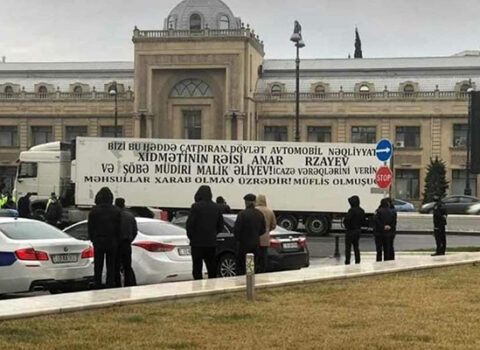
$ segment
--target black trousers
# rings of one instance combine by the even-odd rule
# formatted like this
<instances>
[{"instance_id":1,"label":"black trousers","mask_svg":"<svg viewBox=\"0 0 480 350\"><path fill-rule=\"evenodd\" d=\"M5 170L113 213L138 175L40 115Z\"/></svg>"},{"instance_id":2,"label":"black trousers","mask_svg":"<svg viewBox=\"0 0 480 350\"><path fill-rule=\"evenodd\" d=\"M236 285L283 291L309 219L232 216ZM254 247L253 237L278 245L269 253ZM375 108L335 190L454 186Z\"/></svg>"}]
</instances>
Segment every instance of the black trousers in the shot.
<instances>
[{"instance_id":1,"label":"black trousers","mask_svg":"<svg viewBox=\"0 0 480 350\"><path fill-rule=\"evenodd\" d=\"M192 263L193 265L192 270L193 278L196 280L203 279L202 268L203 270L203 263L204 261L207 268L208 278L216 278L217 274L216 267L217 269L216 256L216 247L197 247L191 246Z\"/></svg>"},{"instance_id":2,"label":"black trousers","mask_svg":"<svg viewBox=\"0 0 480 350\"><path fill-rule=\"evenodd\" d=\"M376 261L378 262L383 261L394 260L394 255L393 242L395 237L394 233L376 233L375 236L375 242L377 255L376 256Z\"/></svg>"},{"instance_id":3,"label":"black trousers","mask_svg":"<svg viewBox=\"0 0 480 350\"><path fill-rule=\"evenodd\" d=\"M345 236L345 263L346 265L350 264L352 246L353 246L355 257L355 263L358 264L360 263L360 255L359 242L361 231L362 230L353 230L351 231L347 231L347 232Z\"/></svg>"},{"instance_id":4,"label":"black trousers","mask_svg":"<svg viewBox=\"0 0 480 350\"><path fill-rule=\"evenodd\" d=\"M115 283L117 287L122 287L121 280L121 270L123 270L124 276L124 283L125 287L134 286L136 285L136 280L134 272L132 266L132 253L131 242L127 240L124 240L120 242L118 249L115 270Z\"/></svg>"},{"instance_id":5,"label":"black trousers","mask_svg":"<svg viewBox=\"0 0 480 350\"><path fill-rule=\"evenodd\" d=\"M446 231L445 226L438 226L440 227L436 227L434 231L434 235L436 243L436 254L439 254L444 255L446 251Z\"/></svg>"},{"instance_id":6,"label":"black trousers","mask_svg":"<svg viewBox=\"0 0 480 350\"><path fill-rule=\"evenodd\" d=\"M117 253L118 248L116 243L111 242L109 243L94 243L94 280L96 288L102 288L102 277L104 262L106 259L106 267L107 271L106 286L108 288L113 288L116 286L115 277L115 269Z\"/></svg>"},{"instance_id":7,"label":"black trousers","mask_svg":"<svg viewBox=\"0 0 480 350\"><path fill-rule=\"evenodd\" d=\"M263 273L267 272L268 268L268 247L260 246L258 250L258 265L256 271L257 269L258 273Z\"/></svg>"},{"instance_id":8,"label":"black trousers","mask_svg":"<svg viewBox=\"0 0 480 350\"><path fill-rule=\"evenodd\" d=\"M258 266L259 248L258 246L249 247L239 246L237 247L236 262L236 276L245 275L246 271L246 254L250 253L254 254L255 260L255 266Z\"/></svg>"}]
</instances>

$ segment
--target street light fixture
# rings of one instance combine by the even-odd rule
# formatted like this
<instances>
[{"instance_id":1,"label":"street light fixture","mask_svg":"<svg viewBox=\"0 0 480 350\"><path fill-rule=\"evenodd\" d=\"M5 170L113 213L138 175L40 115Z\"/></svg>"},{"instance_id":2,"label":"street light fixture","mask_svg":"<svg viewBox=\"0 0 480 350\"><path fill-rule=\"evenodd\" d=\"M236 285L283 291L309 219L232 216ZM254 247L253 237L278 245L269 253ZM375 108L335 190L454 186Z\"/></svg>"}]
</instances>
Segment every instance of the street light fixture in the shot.
<instances>
[{"instance_id":1,"label":"street light fixture","mask_svg":"<svg viewBox=\"0 0 480 350\"><path fill-rule=\"evenodd\" d=\"M466 185L464 191L464 195L471 196L472 194L472 190L470 184L471 161L471 130L472 108L472 93L474 90L472 87L471 79L470 81L470 86L467 90L468 98L468 113L467 136L467 149L466 172Z\"/></svg>"},{"instance_id":2,"label":"street light fixture","mask_svg":"<svg viewBox=\"0 0 480 350\"><path fill-rule=\"evenodd\" d=\"M302 48L306 46L303 40L301 32L302 28L298 21L295 21L294 32L291 37L290 40L295 43L296 51L296 91L295 95L296 101L296 112L295 117L296 119L295 142L300 142L299 112L300 96L299 97L300 83L300 57L299 52L301 47Z\"/></svg>"},{"instance_id":3,"label":"street light fixture","mask_svg":"<svg viewBox=\"0 0 480 350\"><path fill-rule=\"evenodd\" d=\"M118 93L117 85L116 81L114 81L110 88L109 94L114 97L115 104L114 115L114 137L117 138L118 120L118 103L117 105Z\"/></svg>"}]
</instances>

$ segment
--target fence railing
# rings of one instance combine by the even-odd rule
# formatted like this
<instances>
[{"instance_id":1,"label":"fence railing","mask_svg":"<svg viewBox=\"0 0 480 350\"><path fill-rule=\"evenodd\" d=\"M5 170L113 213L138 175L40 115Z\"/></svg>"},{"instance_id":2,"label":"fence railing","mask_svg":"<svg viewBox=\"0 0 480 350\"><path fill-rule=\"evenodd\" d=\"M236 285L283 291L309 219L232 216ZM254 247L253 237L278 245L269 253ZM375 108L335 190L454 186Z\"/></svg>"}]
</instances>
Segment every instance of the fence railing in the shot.
<instances>
[{"instance_id":1,"label":"fence railing","mask_svg":"<svg viewBox=\"0 0 480 350\"><path fill-rule=\"evenodd\" d=\"M21 91L23 92L11 93L0 93L0 100L36 100L41 101L64 100L97 100L95 101L109 100L113 101L115 97L106 92L87 92L83 93L63 92L58 91L51 93L39 93L29 92ZM126 92L118 93L118 100L133 100L134 96L133 91L128 91Z\"/></svg>"}]
</instances>

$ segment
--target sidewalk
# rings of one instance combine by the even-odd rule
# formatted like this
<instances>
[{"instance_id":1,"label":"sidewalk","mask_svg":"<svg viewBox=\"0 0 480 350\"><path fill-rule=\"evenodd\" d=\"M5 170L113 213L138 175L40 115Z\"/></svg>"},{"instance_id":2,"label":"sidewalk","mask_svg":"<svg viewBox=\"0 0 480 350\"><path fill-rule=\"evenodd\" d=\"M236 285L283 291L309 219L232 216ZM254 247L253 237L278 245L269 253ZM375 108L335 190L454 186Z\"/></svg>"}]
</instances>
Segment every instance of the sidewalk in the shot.
<instances>
[{"instance_id":1,"label":"sidewalk","mask_svg":"<svg viewBox=\"0 0 480 350\"><path fill-rule=\"evenodd\" d=\"M230 278L181 282L117 289L90 291L57 295L49 295L0 301L0 320L12 319L110 307L131 304L211 296L245 291L245 277L234 277ZM456 253L445 256L433 257L425 255L398 254L397 260L380 263L372 262L373 256L369 255L365 257L364 262L358 265L316 266L300 270L264 274L256 276L257 289L279 287L332 280L384 274L405 271L410 271L480 262L480 253Z\"/></svg>"}]
</instances>

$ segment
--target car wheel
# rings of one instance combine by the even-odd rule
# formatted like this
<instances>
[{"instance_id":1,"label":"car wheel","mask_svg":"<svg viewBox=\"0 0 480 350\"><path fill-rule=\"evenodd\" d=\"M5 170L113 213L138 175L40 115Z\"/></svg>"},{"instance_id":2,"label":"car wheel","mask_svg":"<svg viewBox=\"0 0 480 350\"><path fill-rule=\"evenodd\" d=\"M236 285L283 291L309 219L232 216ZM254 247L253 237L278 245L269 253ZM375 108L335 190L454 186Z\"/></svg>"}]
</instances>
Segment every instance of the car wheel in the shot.
<instances>
[{"instance_id":1,"label":"car wheel","mask_svg":"<svg viewBox=\"0 0 480 350\"><path fill-rule=\"evenodd\" d=\"M230 253L227 253L222 255L219 259L217 266L217 276L220 277L231 277L236 276L236 260L234 255Z\"/></svg>"},{"instance_id":2,"label":"car wheel","mask_svg":"<svg viewBox=\"0 0 480 350\"><path fill-rule=\"evenodd\" d=\"M329 232L330 224L328 217L324 216L309 216L306 221L306 229L309 235L316 236L325 235Z\"/></svg>"},{"instance_id":3,"label":"car wheel","mask_svg":"<svg viewBox=\"0 0 480 350\"><path fill-rule=\"evenodd\" d=\"M287 230L292 231L296 230L298 225L298 220L292 215L282 215L278 217L277 221L277 225Z\"/></svg>"}]
</instances>

